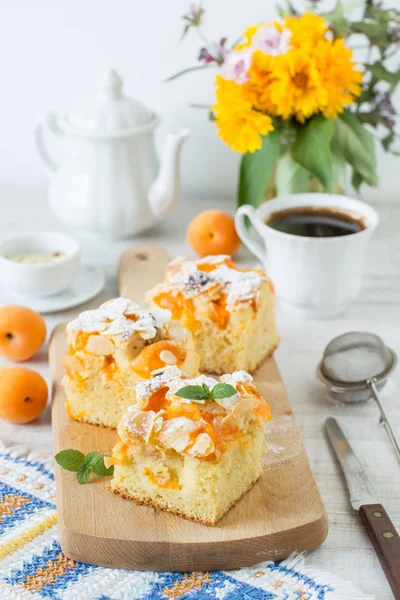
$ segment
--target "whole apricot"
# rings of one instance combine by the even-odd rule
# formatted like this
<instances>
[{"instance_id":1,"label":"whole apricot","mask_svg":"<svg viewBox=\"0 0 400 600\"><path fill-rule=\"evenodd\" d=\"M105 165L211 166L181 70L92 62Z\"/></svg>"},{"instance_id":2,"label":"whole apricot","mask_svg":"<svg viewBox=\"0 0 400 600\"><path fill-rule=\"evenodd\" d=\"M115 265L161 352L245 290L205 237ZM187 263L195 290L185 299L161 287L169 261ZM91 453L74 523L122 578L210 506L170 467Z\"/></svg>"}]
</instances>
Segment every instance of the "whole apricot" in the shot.
<instances>
[{"instance_id":1,"label":"whole apricot","mask_svg":"<svg viewBox=\"0 0 400 600\"><path fill-rule=\"evenodd\" d=\"M10 360L19 362L27 360L36 354L45 341L46 335L46 326L42 317L34 311L26 307L15 305L0 306L0 355Z\"/></svg>"},{"instance_id":2,"label":"whole apricot","mask_svg":"<svg viewBox=\"0 0 400 600\"><path fill-rule=\"evenodd\" d=\"M187 241L194 251L201 256L225 254L230 255L234 255L240 246L240 241L235 228L234 218L230 215L220 210L209 210L198 214L191 222L187 230Z\"/></svg>"},{"instance_id":3,"label":"whole apricot","mask_svg":"<svg viewBox=\"0 0 400 600\"><path fill-rule=\"evenodd\" d=\"M45 408L48 396L48 390L46 382L40 374L33 370L25 367L13 366L0 368L0 418L10 422L18 424L27 423L35 419Z\"/></svg>"}]
</instances>

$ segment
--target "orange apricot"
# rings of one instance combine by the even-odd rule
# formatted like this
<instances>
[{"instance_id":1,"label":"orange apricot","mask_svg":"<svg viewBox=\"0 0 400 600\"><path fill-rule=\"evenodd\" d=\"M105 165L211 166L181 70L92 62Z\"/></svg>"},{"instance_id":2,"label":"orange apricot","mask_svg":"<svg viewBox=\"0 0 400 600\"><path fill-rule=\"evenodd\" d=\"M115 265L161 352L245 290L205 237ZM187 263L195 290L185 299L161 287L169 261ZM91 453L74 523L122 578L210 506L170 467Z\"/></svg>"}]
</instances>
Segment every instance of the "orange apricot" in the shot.
<instances>
[{"instance_id":1,"label":"orange apricot","mask_svg":"<svg viewBox=\"0 0 400 600\"><path fill-rule=\"evenodd\" d=\"M240 245L240 240L235 228L234 218L230 215L220 210L209 210L198 214L191 222L187 230L187 241L194 251L201 256L225 254L234 255L237 251Z\"/></svg>"},{"instance_id":2,"label":"orange apricot","mask_svg":"<svg viewBox=\"0 0 400 600\"><path fill-rule=\"evenodd\" d=\"M48 394L48 390L46 382L40 374L33 370L25 367L12 366L0 368L0 418L10 422L18 424L27 423L35 419L44 409L46 405Z\"/></svg>"},{"instance_id":3,"label":"orange apricot","mask_svg":"<svg viewBox=\"0 0 400 600\"><path fill-rule=\"evenodd\" d=\"M34 311L26 307L15 305L8 305L0 308L0 355L10 360L19 362L27 360L36 354L45 341L46 333L46 326L42 317Z\"/></svg>"},{"instance_id":4,"label":"orange apricot","mask_svg":"<svg viewBox=\"0 0 400 600\"><path fill-rule=\"evenodd\" d=\"M132 361L131 366L134 371L144 378L150 378L151 372L165 367L175 365L179 367L185 359L186 355L185 351L168 340L161 340L144 348L136 358Z\"/></svg>"}]
</instances>

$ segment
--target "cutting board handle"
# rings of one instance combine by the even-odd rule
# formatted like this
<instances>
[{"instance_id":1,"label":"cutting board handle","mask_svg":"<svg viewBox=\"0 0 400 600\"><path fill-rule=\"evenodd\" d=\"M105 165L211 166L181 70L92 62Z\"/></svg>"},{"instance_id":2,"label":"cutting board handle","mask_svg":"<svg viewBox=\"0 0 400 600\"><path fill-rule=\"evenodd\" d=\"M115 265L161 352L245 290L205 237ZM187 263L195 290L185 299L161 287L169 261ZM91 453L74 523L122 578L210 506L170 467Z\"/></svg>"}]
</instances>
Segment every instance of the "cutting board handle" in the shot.
<instances>
[{"instance_id":1,"label":"cutting board handle","mask_svg":"<svg viewBox=\"0 0 400 600\"><path fill-rule=\"evenodd\" d=\"M120 295L129 298L144 308L147 308L145 298L146 292L157 284L163 281L167 265L169 261L169 257L167 252L164 248L150 244L137 244L136 246L128 248L122 255L120 261L118 275L118 289Z\"/></svg>"},{"instance_id":2,"label":"cutting board handle","mask_svg":"<svg viewBox=\"0 0 400 600\"><path fill-rule=\"evenodd\" d=\"M384 508L381 504L362 505L359 511L362 522L370 538L385 574L394 596L396 600L400 600L400 537Z\"/></svg>"}]
</instances>

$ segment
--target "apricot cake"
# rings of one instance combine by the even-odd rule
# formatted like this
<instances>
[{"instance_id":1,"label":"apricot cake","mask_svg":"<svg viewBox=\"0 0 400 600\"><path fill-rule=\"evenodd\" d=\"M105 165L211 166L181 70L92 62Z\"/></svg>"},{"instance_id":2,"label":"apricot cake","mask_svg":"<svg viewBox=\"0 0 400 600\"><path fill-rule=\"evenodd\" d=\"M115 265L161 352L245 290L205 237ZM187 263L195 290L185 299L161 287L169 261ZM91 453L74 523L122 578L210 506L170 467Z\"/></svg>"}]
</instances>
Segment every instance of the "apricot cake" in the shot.
<instances>
[{"instance_id":1,"label":"apricot cake","mask_svg":"<svg viewBox=\"0 0 400 600\"><path fill-rule=\"evenodd\" d=\"M193 333L195 346L200 358L200 370L207 372L219 374L242 369L252 373L265 358L272 354L279 341L275 320L275 293L271 280L260 268L240 270L229 256L209 256L193 262L180 257L168 265L164 281L151 290L147 297L152 306L168 309L172 312L172 318L178 320Z\"/></svg>"},{"instance_id":2,"label":"apricot cake","mask_svg":"<svg viewBox=\"0 0 400 600\"><path fill-rule=\"evenodd\" d=\"M107 464L115 464L111 490L140 504L146 504L212 526L248 491L261 475L260 459L264 448L264 425L270 418L269 406L256 389L249 374L243 371L221 376L219 382L205 374L193 379L186 378L178 368L170 367L151 380L139 383L136 388L137 404L128 408L118 427L119 439Z\"/></svg>"},{"instance_id":3,"label":"apricot cake","mask_svg":"<svg viewBox=\"0 0 400 600\"><path fill-rule=\"evenodd\" d=\"M188 376L196 376L198 372L199 358L194 350L191 334L178 323L170 320L171 314L168 310L143 310L126 298L117 298L101 305L98 309L86 311L67 325L67 330L69 350L63 361L65 372L63 383L66 393L68 414L73 419L115 428L127 407L135 402L135 387L138 382L148 379L169 365L178 365Z\"/></svg>"}]
</instances>

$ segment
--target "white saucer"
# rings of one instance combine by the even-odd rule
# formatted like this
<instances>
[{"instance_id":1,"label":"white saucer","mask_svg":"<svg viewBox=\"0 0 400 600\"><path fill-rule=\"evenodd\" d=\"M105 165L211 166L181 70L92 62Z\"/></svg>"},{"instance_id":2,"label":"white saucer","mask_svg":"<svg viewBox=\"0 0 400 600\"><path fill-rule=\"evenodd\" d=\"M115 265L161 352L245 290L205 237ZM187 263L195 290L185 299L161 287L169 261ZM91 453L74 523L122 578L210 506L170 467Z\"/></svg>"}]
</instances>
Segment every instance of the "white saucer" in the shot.
<instances>
[{"instance_id":1,"label":"white saucer","mask_svg":"<svg viewBox=\"0 0 400 600\"><path fill-rule=\"evenodd\" d=\"M86 302L94 297L104 288L105 278L103 271L98 268L83 266L79 276L71 287L56 295L47 297L37 297L14 293L8 291L2 287L0 294L0 304L20 304L28 307L42 314L51 313L66 310L74 307Z\"/></svg>"}]
</instances>

